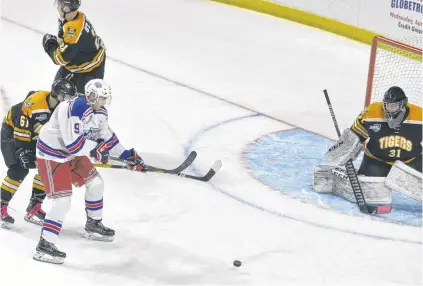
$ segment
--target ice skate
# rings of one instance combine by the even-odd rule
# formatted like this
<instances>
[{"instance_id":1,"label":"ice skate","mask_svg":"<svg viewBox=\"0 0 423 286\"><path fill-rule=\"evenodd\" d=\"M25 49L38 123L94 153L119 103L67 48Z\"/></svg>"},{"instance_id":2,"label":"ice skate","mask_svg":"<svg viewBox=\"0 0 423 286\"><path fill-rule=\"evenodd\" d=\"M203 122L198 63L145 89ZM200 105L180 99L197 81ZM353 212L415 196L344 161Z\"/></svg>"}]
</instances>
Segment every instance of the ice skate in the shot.
<instances>
[{"instance_id":1,"label":"ice skate","mask_svg":"<svg viewBox=\"0 0 423 286\"><path fill-rule=\"evenodd\" d=\"M84 237L88 239L93 240L104 241L109 242L114 240L114 236L115 232L114 230L106 227L102 224L101 219L100 220L96 220L88 217L87 220L85 227Z\"/></svg>"},{"instance_id":2,"label":"ice skate","mask_svg":"<svg viewBox=\"0 0 423 286\"><path fill-rule=\"evenodd\" d=\"M28 212L27 213L24 218L27 222L33 223L37 225L42 225L46 214L41 208L41 202L36 199L32 198L31 198L30 202L26 210Z\"/></svg>"},{"instance_id":3,"label":"ice skate","mask_svg":"<svg viewBox=\"0 0 423 286\"><path fill-rule=\"evenodd\" d=\"M42 237L40 237L40 239L39 243L36 248L36 253L33 257L33 259L38 261L56 264L63 264L66 257L66 253L59 251L56 246L52 243L49 242Z\"/></svg>"},{"instance_id":4,"label":"ice skate","mask_svg":"<svg viewBox=\"0 0 423 286\"><path fill-rule=\"evenodd\" d=\"M2 203L1 205L0 224L1 227L6 229L10 229L14 223L14 218L9 215L7 209L8 206L6 204Z\"/></svg>"}]
</instances>

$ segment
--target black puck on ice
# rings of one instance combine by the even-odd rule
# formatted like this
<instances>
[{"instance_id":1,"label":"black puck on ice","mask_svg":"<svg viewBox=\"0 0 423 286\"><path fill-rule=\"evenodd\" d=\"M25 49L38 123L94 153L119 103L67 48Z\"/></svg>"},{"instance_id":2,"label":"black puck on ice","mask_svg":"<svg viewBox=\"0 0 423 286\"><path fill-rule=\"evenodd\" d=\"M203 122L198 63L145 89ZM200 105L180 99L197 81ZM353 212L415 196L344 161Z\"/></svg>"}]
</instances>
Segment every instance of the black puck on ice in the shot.
<instances>
[{"instance_id":1,"label":"black puck on ice","mask_svg":"<svg viewBox=\"0 0 423 286\"><path fill-rule=\"evenodd\" d=\"M237 267L240 267L242 265L241 261L237 260L234 260L233 265Z\"/></svg>"}]
</instances>

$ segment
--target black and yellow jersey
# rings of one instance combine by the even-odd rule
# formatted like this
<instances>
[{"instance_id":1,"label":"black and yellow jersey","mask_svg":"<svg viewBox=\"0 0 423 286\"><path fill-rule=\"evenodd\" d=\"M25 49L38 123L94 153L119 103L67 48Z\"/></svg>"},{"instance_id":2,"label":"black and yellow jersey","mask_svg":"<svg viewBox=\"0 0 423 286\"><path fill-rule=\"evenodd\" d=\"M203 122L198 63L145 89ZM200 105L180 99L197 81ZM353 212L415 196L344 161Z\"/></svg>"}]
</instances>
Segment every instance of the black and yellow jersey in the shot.
<instances>
[{"instance_id":1,"label":"black and yellow jersey","mask_svg":"<svg viewBox=\"0 0 423 286\"><path fill-rule=\"evenodd\" d=\"M365 154L370 157L383 161L389 164L393 164L397 159L407 163L412 161L418 156L422 156L422 108L412 104L408 104L405 117L402 123L398 129L392 129L388 126L387 119L383 110L383 102L376 102L369 105L357 118L350 129L357 134L362 142L366 142Z\"/></svg>"},{"instance_id":2,"label":"black and yellow jersey","mask_svg":"<svg viewBox=\"0 0 423 286\"><path fill-rule=\"evenodd\" d=\"M53 109L50 108L48 104L48 99L50 95L50 91L34 91L29 93L24 101L11 107L4 119L4 123L12 127L14 131L13 134L15 141L16 148L35 149L39 132L42 126L50 119Z\"/></svg>"},{"instance_id":3,"label":"black and yellow jersey","mask_svg":"<svg viewBox=\"0 0 423 286\"><path fill-rule=\"evenodd\" d=\"M59 46L56 50L52 48L47 52L56 65L64 66L69 71L73 73L84 73L89 72L101 65L105 59L105 47L100 37L96 33L93 27L86 17L82 12L78 11L75 19L71 21L64 21L63 25L59 25L59 31L58 38Z\"/></svg>"}]
</instances>

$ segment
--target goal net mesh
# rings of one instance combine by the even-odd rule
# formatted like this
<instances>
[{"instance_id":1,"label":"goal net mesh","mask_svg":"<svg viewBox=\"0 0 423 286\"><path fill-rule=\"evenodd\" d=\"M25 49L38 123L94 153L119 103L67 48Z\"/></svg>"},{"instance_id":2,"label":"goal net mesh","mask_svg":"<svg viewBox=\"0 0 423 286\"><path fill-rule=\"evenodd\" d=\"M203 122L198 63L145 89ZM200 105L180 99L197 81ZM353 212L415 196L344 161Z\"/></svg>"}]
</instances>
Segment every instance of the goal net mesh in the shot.
<instances>
[{"instance_id":1,"label":"goal net mesh","mask_svg":"<svg viewBox=\"0 0 423 286\"><path fill-rule=\"evenodd\" d=\"M402 88L409 99L409 102L417 105L422 106L422 88L423 84L422 69L422 50L393 40L379 36L373 39L369 69L365 106L376 101L382 101L385 92L392 86L398 86Z\"/></svg>"}]
</instances>

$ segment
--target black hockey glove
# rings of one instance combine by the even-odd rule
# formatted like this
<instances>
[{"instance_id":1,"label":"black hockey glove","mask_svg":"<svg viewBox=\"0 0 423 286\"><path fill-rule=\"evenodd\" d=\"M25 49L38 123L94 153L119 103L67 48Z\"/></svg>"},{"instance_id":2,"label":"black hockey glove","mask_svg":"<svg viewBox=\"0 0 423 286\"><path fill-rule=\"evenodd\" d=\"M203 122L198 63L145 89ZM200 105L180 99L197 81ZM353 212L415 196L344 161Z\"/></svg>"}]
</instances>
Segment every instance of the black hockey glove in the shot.
<instances>
[{"instance_id":1,"label":"black hockey glove","mask_svg":"<svg viewBox=\"0 0 423 286\"><path fill-rule=\"evenodd\" d=\"M94 158L98 161L104 164L105 164L108 162L109 158L109 153L108 151L106 142L103 140L99 140L97 145L94 149L90 151L90 156Z\"/></svg>"},{"instance_id":2,"label":"black hockey glove","mask_svg":"<svg viewBox=\"0 0 423 286\"><path fill-rule=\"evenodd\" d=\"M131 149L126 151L122 154L120 158L123 159L124 159L128 169L133 170L131 171L145 172L145 165L143 160L134 149L134 148Z\"/></svg>"},{"instance_id":3,"label":"black hockey glove","mask_svg":"<svg viewBox=\"0 0 423 286\"><path fill-rule=\"evenodd\" d=\"M16 156L19 160L21 166L26 169L33 169L37 168L36 161L36 157L33 151L27 149L21 148L16 151Z\"/></svg>"},{"instance_id":4,"label":"black hockey glove","mask_svg":"<svg viewBox=\"0 0 423 286\"><path fill-rule=\"evenodd\" d=\"M43 38L43 46L46 53L53 49L54 51L59 45L57 39L57 37L53 35L49 34L45 34Z\"/></svg>"}]
</instances>

